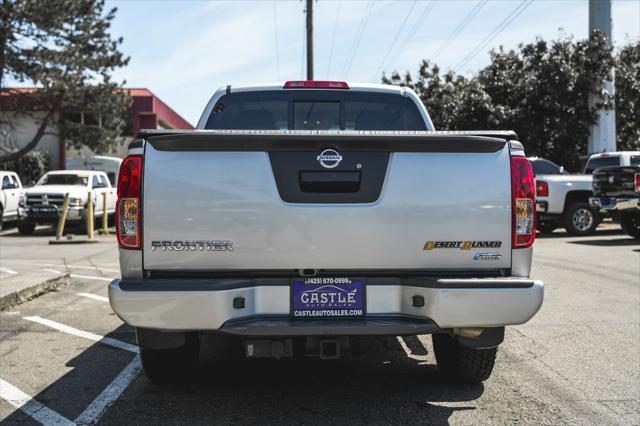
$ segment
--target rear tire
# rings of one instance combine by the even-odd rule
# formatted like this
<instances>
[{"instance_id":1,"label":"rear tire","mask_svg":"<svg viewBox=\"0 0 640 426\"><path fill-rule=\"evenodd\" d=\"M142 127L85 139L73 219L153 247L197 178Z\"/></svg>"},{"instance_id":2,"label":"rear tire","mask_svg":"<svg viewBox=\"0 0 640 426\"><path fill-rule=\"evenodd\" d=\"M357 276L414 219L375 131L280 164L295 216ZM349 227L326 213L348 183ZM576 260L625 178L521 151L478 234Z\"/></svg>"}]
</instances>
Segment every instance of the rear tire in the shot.
<instances>
[{"instance_id":1,"label":"rear tire","mask_svg":"<svg viewBox=\"0 0 640 426\"><path fill-rule=\"evenodd\" d=\"M77 223L75 231L76 231L78 235L87 235L88 230L86 221L84 220L82 220Z\"/></svg>"},{"instance_id":2,"label":"rear tire","mask_svg":"<svg viewBox=\"0 0 640 426\"><path fill-rule=\"evenodd\" d=\"M623 231L627 234L637 239L640 239L640 214L628 213L621 213L620 218L620 224Z\"/></svg>"},{"instance_id":3,"label":"rear tire","mask_svg":"<svg viewBox=\"0 0 640 426\"><path fill-rule=\"evenodd\" d=\"M18 230L21 235L33 235L35 227L35 224L33 223L22 222L18 222L17 226Z\"/></svg>"},{"instance_id":4,"label":"rear tire","mask_svg":"<svg viewBox=\"0 0 640 426\"><path fill-rule=\"evenodd\" d=\"M564 217L565 229L569 234L579 236L584 236L592 234L601 221L599 213L591 209L587 202L577 202L572 204L566 209Z\"/></svg>"},{"instance_id":5,"label":"rear tire","mask_svg":"<svg viewBox=\"0 0 640 426\"><path fill-rule=\"evenodd\" d=\"M557 228L557 224L553 222L539 222L537 227L540 232L543 233L551 233Z\"/></svg>"},{"instance_id":6,"label":"rear tire","mask_svg":"<svg viewBox=\"0 0 640 426\"><path fill-rule=\"evenodd\" d=\"M435 356L439 372L449 381L459 383L474 384L478 384L488 379L492 372L495 362L497 351L497 347L486 349L475 349L466 347L458 343L455 338L447 334L440 333L432 335Z\"/></svg>"},{"instance_id":7,"label":"rear tire","mask_svg":"<svg viewBox=\"0 0 640 426\"><path fill-rule=\"evenodd\" d=\"M199 338L188 339L187 343L180 347L173 349L150 349L140 348L140 353L142 365L146 376L154 383L162 384L176 382L191 376L195 370L198 361L200 348L200 342Z\"/></svg>"}]
</instances>

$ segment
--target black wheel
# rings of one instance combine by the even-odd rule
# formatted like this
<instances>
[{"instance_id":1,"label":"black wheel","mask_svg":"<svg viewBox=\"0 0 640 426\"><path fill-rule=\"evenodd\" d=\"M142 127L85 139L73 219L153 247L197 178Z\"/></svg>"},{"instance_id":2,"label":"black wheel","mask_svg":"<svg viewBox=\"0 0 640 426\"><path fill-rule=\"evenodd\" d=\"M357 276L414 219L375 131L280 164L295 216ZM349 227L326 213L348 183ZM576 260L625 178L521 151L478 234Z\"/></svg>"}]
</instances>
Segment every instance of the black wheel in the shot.
<instances>
[{"instance_id":1,"label":"black wheel","mask_svg":"<svg viewBox=\"0 0 640 426\"><path fill-rule=\"evenodd\" d=\"M448 380L459 383L474 384L478 384L488 379L492 372L495 362L497 351L497 347L488 349L475 349L466 347L459 344L454 337L447 334L440 333L432 335L435 356L439 372Z\"/></svg>"},{"instance_id":2,"label":"black wheel","mask_svg":"<svg viewBox=\"0 0 640 426\"><path fill-rule=\"evenodd\" d=\"M620 222L622 230L627 234L637 239L640 239L640 213L621 213L620 218Z\"/></svg>"},{"instance_id":3,"label":"black wheel","mask_svg":"<svg viewBox=\"0 0 640 426\"><path fill-rule=\"evenodd\" d=\"M150 349L140 348L140 354L143 368L146 375L151 381L159 384L177 382L192 375L197 365L199 355L200 341L197 337L188 340L186 344L178 348L172 349Z\"/></svg>"},{"instance_id":4,"label":"black wheel","mask_svg":"<svg viewBox=\"0 0 640 426\"><path fill-rule=\"evenodd\" d=\"M78 235L87 235L88 230L87 228L87 224L85 220L80 220L76 225L76 231Z\"/></svg>"},{"instance_id":5,"label":"black wheel","mask_svg":"<svg viewBox=\"0 0 640 426\"><path fill-rule=\"evenodd\" d=\"M22 222L18 222L17 226L18 230L21 235L31 235L34 233L35 225L34 223Z\"/></svg>"},{"instance_id":6,"label":"black wheel","mask_svg":"<svg viewBox=\"0 0 640 426\"><path fill-rule=\"evenodd\" d=\"M600 222L600 216L598 212L592 210L587 202L577 202L570 205L565 212L564 221L565 228L569 234L581 236L592 234Z\"/></svg>"},{"instance_id":7,"label":"black wheel","mask_svg":"<svg viewBox=\"0 0 640 426\"><path fill-rule=\"evenodd\" d=\"M557 224L554 222L539 222L537 225L537 229L542 233L551 233L557 228Z\"/></svg>"}]
</instances>

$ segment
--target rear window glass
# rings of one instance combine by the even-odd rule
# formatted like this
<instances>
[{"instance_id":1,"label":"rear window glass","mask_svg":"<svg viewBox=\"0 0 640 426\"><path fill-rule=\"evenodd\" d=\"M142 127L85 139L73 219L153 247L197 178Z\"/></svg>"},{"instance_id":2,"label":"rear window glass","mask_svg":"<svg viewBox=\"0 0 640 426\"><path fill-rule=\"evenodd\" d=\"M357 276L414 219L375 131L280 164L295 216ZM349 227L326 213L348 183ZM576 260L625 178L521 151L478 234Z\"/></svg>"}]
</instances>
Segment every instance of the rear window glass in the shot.
<instances>
[{"instance_id":1,"label":"rear window glass","mask_svg":"<svg viewBox=\"0 0 640 426\"><path fill-rule=\"evenodd\" d=\"M535 175L554 175L561 174L560 167L553 163L549 161L545 160L530 160L534 174Z\"/></svg>"},{"instance_id":2,"label":"rear window glass","mask_svg":"<svg viewBox=\"0 0 640 426\"><path fill-rule=\"evenodd\" d=\"M281 97L271 95L251 94L239 94L241 95L225 96L218 101L214 108L206 126L207 129L215 129L232 130L236 129L255 130L288 130L288 100Z\"/></svg>"},{"instance_id":3,"label":"rear window glass","mask_svg":"<svg viewBox=\"0 0 640 426\"><path fill-rule=\"evenodd\" d=\"M611 166L619 166L619 159L618 155L613 157L600 157L594 158L589 160L585 168L585 173L588 174L592 173L595 170L599 168Z\"/></svg>"},{"instance_id":4,"label":"rear window glass","mask_svg":"<svg viewBox=\"0 0 640 426\"><path fill-rule=\"evenodd\" d=\"M325 102L327 101L318 102L294 101L293 114L294 122L293 129L298 130L341 130L340 115L340 102Z\"/></svg>"},{"instance_id":5,"label":"rear window glass","mask_svg":"<svg viewBox=\"0 0 640 426\"><path fill-rule=\"evenodd\" d=\"M399 95L338 91L297 91L286 91L243 93L224 95L216 104L205 125L205 129L270 130L428 130L417 107L411 99Z\"/></svg>"},{"instance_id":6,"label":"rear window glass","mask_svg":"<svg viewBox=\"0 0 640 426\"><path fill-rule=\"evenodd\" d=\"M639 165L640 165L640 156L631 156L630 159L630 165L634 166Z\"/></svg>"},{"instance_id":7,"label":"rear window glass","mask_svg":"<svg viewBox=\"0 0 640 426\"><path fill-rule=\"evenodd\" d=\"M401 97L378 95L367 95L352 100L348 100L344 103L345 107L345 130L426 130L424 122L413 102L406 98Z\"/></svg>"}]
</instances>

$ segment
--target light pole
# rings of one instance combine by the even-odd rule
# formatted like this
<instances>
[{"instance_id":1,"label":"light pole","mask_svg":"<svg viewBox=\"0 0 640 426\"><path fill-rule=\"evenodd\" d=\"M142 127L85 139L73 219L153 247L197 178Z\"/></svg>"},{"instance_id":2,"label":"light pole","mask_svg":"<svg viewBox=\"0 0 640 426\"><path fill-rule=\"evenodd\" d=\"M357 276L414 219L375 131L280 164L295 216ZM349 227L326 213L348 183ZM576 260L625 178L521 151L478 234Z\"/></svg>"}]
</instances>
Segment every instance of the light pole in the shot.
<instances>
[{"instance_id":1,"label":"light pole","mask_svg":"<svg viewBox=\"0 0 640 426\"><path fill-rule=\"evenodd\" d=\"M599 108L597 112L597 122L590 127L590 134L588 142L588 154L606 151L609 152L616 151L616 141L615 108L609 109ZM612 43L612 37L611 0L589 0L589 36L592 36L594 30L600 30L606 37L609 48ZM600 102L609 100L613 102L615 90L614 81L614 69L610 69L610 78L602 82L602 98L592 93L589 98L589 105L592 106Z\"/></svg>"}]
</instances>

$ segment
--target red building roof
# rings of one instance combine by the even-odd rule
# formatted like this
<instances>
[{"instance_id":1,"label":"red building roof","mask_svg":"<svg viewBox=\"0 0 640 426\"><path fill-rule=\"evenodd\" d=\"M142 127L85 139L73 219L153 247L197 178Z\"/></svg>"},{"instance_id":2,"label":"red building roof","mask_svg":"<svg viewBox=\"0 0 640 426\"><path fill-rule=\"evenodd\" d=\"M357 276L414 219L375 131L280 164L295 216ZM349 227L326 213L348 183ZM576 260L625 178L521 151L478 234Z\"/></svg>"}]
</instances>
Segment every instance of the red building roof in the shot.
<instances>
[{"instance_id":1,"label":"red building roof","mask_svg":"<svg viewBox=\"0 0 640 426\"><path fill-rule=\"evenodd\" d=\"M158 126L176 129L193 129L193 126L148 89L144 88L124 88L123 90L133 98L133 102L130 110L134 116L134 135L139 129L146 128L157 128ZM153 122L154 127L146 127ZM138 122L136 124L136 116L139 116Z\"/></svg>"},{"instance_id":2,"label":"red building roof","mask_svg":"<svg viewBox=\"0 0 640 426\"><path fill-rule=\"evenodd\" d=\"M133 101L129 111L132 113L133 134L136 134L138 130L145 128L156 128L160 127L176 129L193 129L193 126L147 88L124 88L123 90L133 98ZM32 93L39 89L32 87L22 87L20 88L8 88L0 92L0 96L11 96L17 94ZM40 109L36 106L33 106L35 110Z\"/></svg>"}]
</instances>

